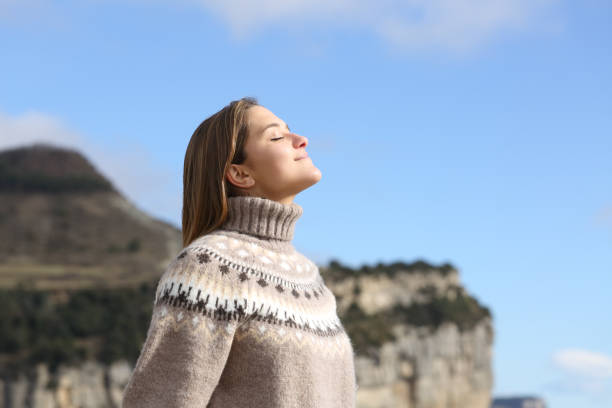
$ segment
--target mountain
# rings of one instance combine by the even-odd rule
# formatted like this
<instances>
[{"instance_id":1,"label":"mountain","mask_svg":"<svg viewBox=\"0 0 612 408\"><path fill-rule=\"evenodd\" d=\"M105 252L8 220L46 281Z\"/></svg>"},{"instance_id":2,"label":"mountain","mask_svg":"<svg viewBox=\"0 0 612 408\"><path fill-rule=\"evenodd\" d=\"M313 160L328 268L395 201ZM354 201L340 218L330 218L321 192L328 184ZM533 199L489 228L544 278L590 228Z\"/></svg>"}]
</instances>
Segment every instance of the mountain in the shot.
<instances>
[{"instance_id":1,"label":"mountain","mask_svg":"<svg viewBox=\"0 0 612 408\"><path fill-rule=\"evenodd\" d=\"M0 287L13 287L21 282L39 289L71 289L93 287L97 288L131 286L144 281L153 281L158 278L167 264L182 247L180 230L167 222L153 218L139 209L127 199L78 151L45 144L34 144L0 151Z\"/></svg>"}]
</instances>

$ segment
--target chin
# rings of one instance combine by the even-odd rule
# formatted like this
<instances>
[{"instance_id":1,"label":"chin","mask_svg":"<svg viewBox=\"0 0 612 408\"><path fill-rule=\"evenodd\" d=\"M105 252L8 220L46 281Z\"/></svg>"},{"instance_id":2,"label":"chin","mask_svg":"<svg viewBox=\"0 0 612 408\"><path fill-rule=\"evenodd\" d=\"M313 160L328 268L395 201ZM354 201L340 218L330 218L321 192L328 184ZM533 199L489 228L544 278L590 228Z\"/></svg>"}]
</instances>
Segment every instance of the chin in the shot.
<instances>
[{"instance_id":1,"label":"chin","mask_svg":"<svg viewBox=\"0 0 612 408\"><path fill-rule=\"evenodd\" d=\"M321 172L320 171L316 171L318 172L312 174L312 177L308 180L308 184L307 187L309 187L315 184L321 180L322 176Z\"/></svg>"},{"instance_id":2,"label":"chin","mask_svg":"<svg viewBox=\"0 0 612 408\"><path fill-rule=\"evenodd\" d=\"M322 174L319 168L317 168L313 163L311 173L313 177L317 179L317 181L321 179L322 175Z\"/></svg>"},{"instance_id":3,"label":"chin","mask_svg":"<svg viewBox=\"0 0 612 408\"><path fill-rule=\"evenodd\" d=\"M312 170L309 173L308 178L311 183L311 185L317 183L322 178L322 174L320 170L317 168L313 166Z\"/></svg>"}]
</instances>

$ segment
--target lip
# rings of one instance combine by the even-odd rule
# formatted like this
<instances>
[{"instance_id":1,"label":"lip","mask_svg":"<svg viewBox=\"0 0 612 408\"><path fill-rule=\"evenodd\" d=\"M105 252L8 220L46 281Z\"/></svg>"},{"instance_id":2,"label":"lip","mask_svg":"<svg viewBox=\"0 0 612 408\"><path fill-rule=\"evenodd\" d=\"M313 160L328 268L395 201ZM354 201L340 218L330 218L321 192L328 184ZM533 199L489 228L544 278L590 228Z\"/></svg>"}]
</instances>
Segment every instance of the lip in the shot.
<instances>
[{"instance_id":1,"label":"lip","mask_svg":"<svg viewBox=\"0 0 612 408\"><path fill-rule=\"evenodd\" d=\"M308 155L305 155L301 156L295 159L296 161L299 160L304 159L309 157Z\"/></svg>"}]
</instances>

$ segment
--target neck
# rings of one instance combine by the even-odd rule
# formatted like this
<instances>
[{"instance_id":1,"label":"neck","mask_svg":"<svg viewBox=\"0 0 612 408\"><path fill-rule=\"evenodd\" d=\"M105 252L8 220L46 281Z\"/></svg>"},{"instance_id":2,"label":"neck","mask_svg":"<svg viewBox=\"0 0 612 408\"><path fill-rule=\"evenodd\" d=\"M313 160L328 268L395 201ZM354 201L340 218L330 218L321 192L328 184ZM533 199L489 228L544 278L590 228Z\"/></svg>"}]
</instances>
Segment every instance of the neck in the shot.
<instances>
[{"instance_id":1,"label":"neck","mask_svg":"<svg viewBox=\"0 0 612 408\"><path fill-rule=\"evenodd\" d=\"M230 231L234 231L266 239L289 242L293 239L295 224L303 212L302 207L292 201L288 203L284 203L260 197L244 196L228 197L228 216L221 229Z\"/></svg>"},{"instance_id":2,"label":"neck","mask_svg":"<svg viewBox=\"0 0 612 408\"><path fill-rule=\"evenodd\" d=\"M275 200L282 204L289 205L291 205L292 204L295 197L295 195L291 196L290 196L277 200Z\"/></svg>"}]
</instances>

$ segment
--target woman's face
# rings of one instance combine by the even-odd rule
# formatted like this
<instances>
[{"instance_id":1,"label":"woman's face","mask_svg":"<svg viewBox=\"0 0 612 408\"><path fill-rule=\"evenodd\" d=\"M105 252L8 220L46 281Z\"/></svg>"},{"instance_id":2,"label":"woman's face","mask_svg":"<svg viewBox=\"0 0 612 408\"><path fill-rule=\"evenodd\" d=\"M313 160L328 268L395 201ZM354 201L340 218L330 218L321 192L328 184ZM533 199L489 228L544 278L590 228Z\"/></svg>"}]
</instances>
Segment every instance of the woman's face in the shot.
<instances>
[{"instance_id":1,"label":"woman's face","mask_svg":"<svg viewBox=\"0 0 612 408\"><path fill-rule=\"evenodd\" d=\"M290 203L297 194L321 180L322 175L320 171L312 162L305 149L308 144L308 138L291 132L287 124L263 106L252 106L247 112L248 124L248 133L245 145L246 160L240 165L232 164L228 176L229 181L233 184L247 190L253 195L263 197L284 203Z\"/></svg>"}]
</instances>

